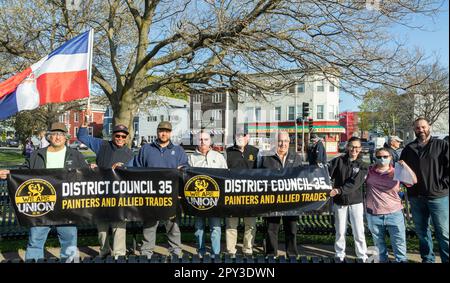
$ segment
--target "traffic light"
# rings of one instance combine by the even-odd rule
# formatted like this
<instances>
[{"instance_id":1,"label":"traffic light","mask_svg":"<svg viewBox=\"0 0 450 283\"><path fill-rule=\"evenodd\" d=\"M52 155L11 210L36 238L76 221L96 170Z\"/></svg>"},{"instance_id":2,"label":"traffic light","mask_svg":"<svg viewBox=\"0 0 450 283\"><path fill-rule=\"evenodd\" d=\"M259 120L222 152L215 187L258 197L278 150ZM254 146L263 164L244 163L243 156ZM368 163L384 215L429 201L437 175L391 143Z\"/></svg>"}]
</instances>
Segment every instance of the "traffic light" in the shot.
<instances>
[{"instance_id":1,"label":"traffic light","mask_svg":"<svg viewBox=\"0 0 450 283\"><path fill-rule=\"evenodd\" d=\"M314 132L313 131L313 119L312 118L308 119L309 134L310 133Z\"/></svg>"},{"instance_id":2,"label":"traffic light","mask_svg":"<svg viewBox=\"0 0 450 283\"><path fill-rule=\"evenodd\" d=\"M305 118L309 116L309 103L303 102L302 105L302 114L303 118Z\"/></svg>"}]
</instances>

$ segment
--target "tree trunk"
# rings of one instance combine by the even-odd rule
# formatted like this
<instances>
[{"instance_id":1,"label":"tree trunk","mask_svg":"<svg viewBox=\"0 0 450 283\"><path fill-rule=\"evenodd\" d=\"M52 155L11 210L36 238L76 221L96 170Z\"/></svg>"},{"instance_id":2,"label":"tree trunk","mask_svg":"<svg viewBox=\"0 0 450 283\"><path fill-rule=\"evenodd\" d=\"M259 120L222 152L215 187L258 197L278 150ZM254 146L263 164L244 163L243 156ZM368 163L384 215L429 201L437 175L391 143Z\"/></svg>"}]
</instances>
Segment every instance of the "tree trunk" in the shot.
<instances>
[{"instance_id":1,"label":"tree trunk","mask_svg":"<svg viewBox=\"0 0 450 283\"><path fill-rule=\"evenodd\" d=\"M137 112L138 106L134 99L134 94L130 91L122 95L121 100L117 103L112 102L113 114L113 128L115 125L122 124L129 128L128 146L131 147L135 132L133 122L135 116Z\"/></svg>"}]
</instances>

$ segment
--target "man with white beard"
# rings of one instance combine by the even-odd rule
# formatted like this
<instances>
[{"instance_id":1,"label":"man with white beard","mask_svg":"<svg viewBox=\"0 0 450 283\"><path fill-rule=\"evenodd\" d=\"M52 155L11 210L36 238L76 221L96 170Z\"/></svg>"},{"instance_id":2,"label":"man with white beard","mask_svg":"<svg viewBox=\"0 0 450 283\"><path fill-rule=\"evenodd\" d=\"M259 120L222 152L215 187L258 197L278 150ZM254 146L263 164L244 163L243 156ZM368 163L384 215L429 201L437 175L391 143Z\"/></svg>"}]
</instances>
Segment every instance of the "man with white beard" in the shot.
<instances>
[{"instance_id":1,"label":"man with white beard","mask_svg":"<svg viewBox=\"0 0 450 283\"><path fill-rule=\"evenodd\" d=\"M231 147L227 148L226 153L228 169L252 169L257 167L258 148L249 145L249 135L245 130L241 129L236 131L235 144ZM244 226L245 224L243 243L243 253L246 255L252 255L253 251L253 247L256 231L256 217L244 217ZM226 252L232 256L235 256L236 252L237 236L237 227L239 222L239 218L235 217L226 218Z\"/></svg>"}]
</instances>

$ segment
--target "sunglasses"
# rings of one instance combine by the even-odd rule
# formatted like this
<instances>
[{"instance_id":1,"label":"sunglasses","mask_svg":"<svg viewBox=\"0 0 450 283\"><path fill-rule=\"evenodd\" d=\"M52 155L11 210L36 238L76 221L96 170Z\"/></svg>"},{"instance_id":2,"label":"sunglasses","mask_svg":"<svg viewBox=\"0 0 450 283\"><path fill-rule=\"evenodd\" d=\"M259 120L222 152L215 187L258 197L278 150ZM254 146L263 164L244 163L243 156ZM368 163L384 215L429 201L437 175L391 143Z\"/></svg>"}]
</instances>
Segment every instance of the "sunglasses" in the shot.
<instances>
[{"instance_id":1,"label":"sunglasses","mask_svg":"<svg viewBox=\"0 0 450 283\"><path fill-rule=\"evenodd\" d=\"M388 155L384 155L386 156L376 156L377 159L387 159L391 156Z\"/></svg>"},{"instance_id":2,"label":"sunglasses","mask_svg":"<svg viewBox=\"0 0 450 283\"><path fill-rule=\"evenodd\" d=\"M117 134L116 133L115 138L122 138L123 139L127 138L127 135L121 135Z\"/></svg>"}]
</instances>

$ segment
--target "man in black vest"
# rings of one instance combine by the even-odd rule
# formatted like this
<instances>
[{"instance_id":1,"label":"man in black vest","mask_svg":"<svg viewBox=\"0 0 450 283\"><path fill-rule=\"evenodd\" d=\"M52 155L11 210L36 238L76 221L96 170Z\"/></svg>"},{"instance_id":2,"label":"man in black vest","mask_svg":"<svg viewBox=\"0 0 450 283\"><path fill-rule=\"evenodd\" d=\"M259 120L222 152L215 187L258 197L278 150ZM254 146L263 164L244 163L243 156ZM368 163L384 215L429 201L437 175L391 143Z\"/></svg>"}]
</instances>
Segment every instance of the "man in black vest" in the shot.
<instances>
[{"instance_id":1,"label":"man in black vest","mask_svg":"<svg viewBox=\"0 0 450 283\"><path fill-rule=\"evenodd\" d=\"M125 163L133 158L133 153L127 146L128 128L123 125L116 125L113 129L113 133L112 140L108 141L90 136L88 132L86 119L85 117L77 135L78 140L90 148L96 155L96 162L98 167L104 169L111 169L113 164L118 163ZM97 223L98 233L98 237L100 244L100 256L105 257L110 254L115 257L126 255L126 221L119 221L121 222L105 223ZM113 236L113 243L112 254L111 251L108 233L109 227L111 227ZM90 113L89 109L86 113Z\"/></svg>"}]
</instances>

